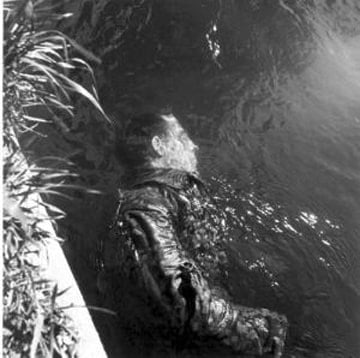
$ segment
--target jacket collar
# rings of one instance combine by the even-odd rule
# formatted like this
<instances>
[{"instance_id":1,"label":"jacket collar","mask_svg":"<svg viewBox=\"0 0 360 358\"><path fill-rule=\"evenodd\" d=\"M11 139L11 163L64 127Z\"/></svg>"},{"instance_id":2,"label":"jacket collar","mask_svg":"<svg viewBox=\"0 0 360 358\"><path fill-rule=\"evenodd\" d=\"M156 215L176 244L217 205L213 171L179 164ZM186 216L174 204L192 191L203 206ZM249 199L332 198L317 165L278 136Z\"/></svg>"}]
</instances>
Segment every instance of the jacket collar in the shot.
<instances>
[{"instance_id":1,"label":"jacket collar","mask_svg":"<svg viewBox=\"0 0 360 358\"><path fill-rule=\"evenodd\" d=\"M192 173L181 170L169 168L139 168L134 170L125 177L125 184L129 189L134 188L138 186L142 186L145 184L156 183L172 187L176 189L184 189L189 187L194 184L195 184L201 187L205 186L204 182L202 181L196 173Z\"/></svg>"}]
</instances>

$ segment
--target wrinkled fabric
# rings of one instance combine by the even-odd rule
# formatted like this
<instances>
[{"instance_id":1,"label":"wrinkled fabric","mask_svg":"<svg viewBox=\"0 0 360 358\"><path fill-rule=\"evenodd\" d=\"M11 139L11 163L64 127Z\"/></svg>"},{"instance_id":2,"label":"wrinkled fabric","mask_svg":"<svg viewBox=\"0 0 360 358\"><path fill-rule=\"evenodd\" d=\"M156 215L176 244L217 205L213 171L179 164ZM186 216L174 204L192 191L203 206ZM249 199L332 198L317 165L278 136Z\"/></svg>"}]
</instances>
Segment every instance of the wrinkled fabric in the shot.
<instances>
[{"instance_id":1,"label":"wrinkled fabric","mask_svg":"<svg viewBox=\"0 0 360 358\"><path fill-rule=\"evenodd\" d=\"M102 275L102 287L110 307L119 312L119 317L129 336L142 337L142 343L151 350L151 347L166 347L181 350L190 345L202 341L230 348L234 352L259 355L265 352L264 348L268 344L270 326L275 319L286 330L287 323L285 317L265 309L248 308L232 303L225 291L219 283L224 280L227 257L222 244L227 240L224 220L211 199L204 183L195 175L172 169L149 169L134 174L130 188L122 193L117 212L109 236L104 242L103 260L105 269Z\"/></svg>"}]
</instances>

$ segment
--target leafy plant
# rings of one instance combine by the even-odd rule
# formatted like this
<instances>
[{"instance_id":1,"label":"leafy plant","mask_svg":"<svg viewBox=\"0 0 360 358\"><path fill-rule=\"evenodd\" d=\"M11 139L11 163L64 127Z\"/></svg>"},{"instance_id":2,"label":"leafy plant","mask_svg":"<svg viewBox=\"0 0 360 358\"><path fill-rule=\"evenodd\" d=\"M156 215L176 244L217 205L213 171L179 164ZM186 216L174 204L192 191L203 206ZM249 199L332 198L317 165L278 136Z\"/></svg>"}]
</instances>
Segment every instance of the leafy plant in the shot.
<instances>
[{"instance_id":1,"label":"leafy plant","mask_svg":"<svg viewBox=\"0 0 360 358\"><path fill-rule=\"evenodd\" d=\"M71 14L59 14L60 2L56 4L50 0L9 0L4 2L4 76L3 95L4 113L3 118L4 190L3 271L3 304L4 308L3 353L5 357L51 357L55 355L67 357L76 355L76 344L78 335L73 323L57 305L58 292L56 283L43 278L43 274L46 257L46 240L53 239L43 224L45 220L55 225L56 220L66 215L63 211L46 201L45 194L64 195L60 189L66 188L66 180L71 174L68 170L43 167L25 158L22 148L24 144L36 140L38 135L44 135L37 129L46 123L53 123L61 131L68 131L68 126L74 115L74 99L78 94L87 100L107 119L106 115L100 105L96 94L94 76L91 68L83 59L72 56L75 51L92 60L97 58L60 32L51 28L56 22ZM73 78L80 72L89 74L92 81L86 88ZM39 211L39 205L43 205L47 211ZM54 164L55 158L47 158Z\"/></svg>"}]
</instances>

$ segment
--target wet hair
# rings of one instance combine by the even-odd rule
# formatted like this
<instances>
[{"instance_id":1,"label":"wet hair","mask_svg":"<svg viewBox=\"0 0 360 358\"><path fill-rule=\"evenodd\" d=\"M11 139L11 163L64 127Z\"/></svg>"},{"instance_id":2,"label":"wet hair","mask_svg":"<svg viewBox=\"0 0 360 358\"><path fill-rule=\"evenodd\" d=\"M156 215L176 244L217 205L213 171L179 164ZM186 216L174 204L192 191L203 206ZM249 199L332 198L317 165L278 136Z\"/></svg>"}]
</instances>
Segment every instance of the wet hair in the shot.
<instances>
[{"instance_id":1,"label":"wet hair","mask_svg":"<svg viewBox=\"0 0 360 358\"><path fill-rule=\"evenodd\" d=\"M133 117L128 121L123 131L117 134L115 150L117 159L125 168L130 169L147 165L152 159L157 157L157 154L153 148L151 143L154 136L165 136L168 130L167 121L162 117L163 113L144 113Z\"/></svg>"}]
</instances>

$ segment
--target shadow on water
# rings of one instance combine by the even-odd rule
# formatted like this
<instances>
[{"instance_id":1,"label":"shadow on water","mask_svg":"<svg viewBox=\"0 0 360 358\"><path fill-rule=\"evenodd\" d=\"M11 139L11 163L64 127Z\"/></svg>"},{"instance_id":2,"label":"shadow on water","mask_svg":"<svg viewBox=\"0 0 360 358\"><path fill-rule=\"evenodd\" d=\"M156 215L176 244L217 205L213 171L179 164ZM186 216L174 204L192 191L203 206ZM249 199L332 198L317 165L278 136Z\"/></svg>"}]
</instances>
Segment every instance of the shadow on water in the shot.
<instances>
[{"instance_id":1,"label":"shadow on water","mask_svg":"<svg viewBox=\"0 0 360 358\"><path fill-rule=\"evenodd\" d=\"M134 2L103 0L94 5L79 3L79 14L69 32L103 59L104 64L97 74L103 103L120 127L128 116L143 110L170 105L201 147L200 158L202 175L211 183L216 197L232 225L228 248L230 259L227 288L237 302L251 306L264 306L287 314L291 325L286 357L358 357L360 328L360 238L360 31L360 7L357 0L310 1L262 0L234 1L162 1ZM76 162L84 182L104 191L108 195L89 199L78 197L71 205L68 226L69 236L73 246L73 267L79 265L79 256L85 256L92 266L94 241L106 233L106 224L114 205L113 198L118 181L114 172L119 168L112 162L111 153L102 151L107 136L82 119L75 130L88 146L74 150L70 140L60 147ZM91 304L95 281L88 268L78 267L78 271ZM91 116L85 109L80 113L83 118Z\"/></svg>"}]
</instances>

